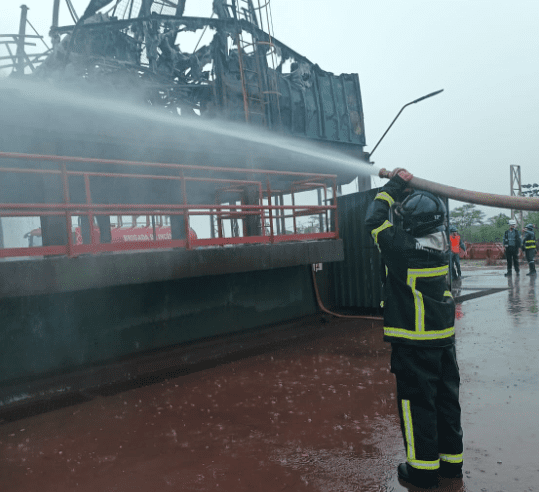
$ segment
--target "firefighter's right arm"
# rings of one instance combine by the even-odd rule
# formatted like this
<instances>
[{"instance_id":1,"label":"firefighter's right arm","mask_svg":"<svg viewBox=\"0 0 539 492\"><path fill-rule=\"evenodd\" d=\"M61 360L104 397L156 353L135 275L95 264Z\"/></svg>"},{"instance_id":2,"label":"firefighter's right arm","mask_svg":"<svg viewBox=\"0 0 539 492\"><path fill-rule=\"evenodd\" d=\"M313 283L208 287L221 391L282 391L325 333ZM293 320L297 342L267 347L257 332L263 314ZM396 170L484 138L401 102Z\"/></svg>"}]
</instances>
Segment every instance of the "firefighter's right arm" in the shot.
<instances>
[{"instance_id":1,"label":"firefighter's right arm","mask_svg":"<svg viewBox=\"0 0 539 492\"><path fill-rule=\"evenodd\" d=\"M389 220L389 212L392 205L397 201L399 201L410 180L413 176L405 170L398 168L390 173L391 178L389 182L384 185L368 208L366 216L366 226L371 234L376 244L379 246L379 240L378 235L384 231L387 231L383 235L388 235L392 236L393 231L390 229L394 226Z\"/></svg>"}]
</instances>

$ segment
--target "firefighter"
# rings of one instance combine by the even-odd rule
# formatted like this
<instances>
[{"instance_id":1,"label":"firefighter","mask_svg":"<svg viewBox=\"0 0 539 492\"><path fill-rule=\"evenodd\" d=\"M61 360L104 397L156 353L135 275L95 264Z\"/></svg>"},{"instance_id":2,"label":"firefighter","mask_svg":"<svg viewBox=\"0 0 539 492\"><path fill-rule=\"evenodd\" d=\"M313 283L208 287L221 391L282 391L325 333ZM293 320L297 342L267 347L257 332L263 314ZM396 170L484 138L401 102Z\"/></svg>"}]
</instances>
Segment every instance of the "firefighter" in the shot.
<instances>
[{"instance_id":1,"label":"firefighter","mask_svg":"<svg viewBox=\"0 0 539 492\"><path fill-rule=\"evenodd\" d=\"M536 243L535 234L533 231L534 226L530 223L525 226L522 244L522 248L525 253L527 261L529 265L529 273L526 275L536 275L535 262L534 260L537 248Z\"/></svg>"},{"instance_id":2,"label":"firefighter","mask_svg":"<svg viewBox=\"0 0 539 492\"><path fill-rule=\"evenodd\" d=\"M520 274L518 254L519 256L519 250L521 246L521 239L519 231L516 228L516 221L512 218L508 223L510 227L510 230L505 231L504 236L503 244L505 248L505 254L507 262L507 273L504 275L507 277L511 275L512 266L514 265L515 272L517 276Z\"/></svg>"},{"instance_id":3,"label":"firefighter","mask_svg":"<svg viewBox=\"0 0 539 492\"><path fill-rule=\"evenodd\" d=\"M445 228L447 214L444 203L432 193L416 191L405 198L407 184L413 176L404 169L397 168L389 174L391 179L379 192L367 210L366 224L385 262L387 274L384 286L384 340L391 343L391 370L396 378L399 414L407 461L398 465L398 474L401 479L413 485L425 488L437 488L439 477L462 478L463 448L459 394L460 377L456 358L454 328L455 304L447 284L449 249ZM395 223L390 222L390 212L394 204Z\"/></svg>"}]
</instances>

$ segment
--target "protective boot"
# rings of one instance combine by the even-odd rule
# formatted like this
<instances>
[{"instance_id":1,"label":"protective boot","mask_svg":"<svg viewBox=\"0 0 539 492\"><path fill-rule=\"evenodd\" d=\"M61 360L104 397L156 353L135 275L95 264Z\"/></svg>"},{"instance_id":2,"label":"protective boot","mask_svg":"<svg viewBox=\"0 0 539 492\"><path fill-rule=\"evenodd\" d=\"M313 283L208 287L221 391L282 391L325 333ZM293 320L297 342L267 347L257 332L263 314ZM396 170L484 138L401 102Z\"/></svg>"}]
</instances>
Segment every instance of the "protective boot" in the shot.
<instances>
[{"instance_id":1,"label":"protective boot","mask_svg":"<svg viewBox=\"0 0 539 492\"><path fill-rule=\"evenodd\" d=\"M438 472L441 477L448 478L462 478L463 476L462 471L463 463L451 463L441 460L440 465Z\"/></svg>"},{"instance_id":2,"label":"protective boot","mask_svg":"<svg viewBox=\"0 0 539 492\"><path fill-rule=\"evenodd\" d=\"M425 489L434 489L438 488L438 475L436 471L432 470L423 470L414 468L407 463L402 463L398 465L398 475L400 479L412 485Z\"/></svg>"}]
</instances>

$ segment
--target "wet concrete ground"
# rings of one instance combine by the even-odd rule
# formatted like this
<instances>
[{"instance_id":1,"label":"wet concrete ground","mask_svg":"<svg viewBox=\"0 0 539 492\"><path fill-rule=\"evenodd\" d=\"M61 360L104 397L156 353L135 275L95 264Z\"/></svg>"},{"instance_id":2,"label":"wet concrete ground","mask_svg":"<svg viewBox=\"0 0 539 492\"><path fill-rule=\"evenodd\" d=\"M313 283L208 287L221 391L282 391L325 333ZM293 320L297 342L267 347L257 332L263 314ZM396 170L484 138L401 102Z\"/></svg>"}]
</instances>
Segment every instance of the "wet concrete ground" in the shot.
<instances>
[{"instance_id":1,"label":"wet concrete ground","mask_svg":"<svg viewBox=\"0 0 539 492\"><path fill-rule=\"evenodd\" d=\"M334 319L322 334L284 347L163 382L0 425L0 490L8 492L104 491L259 491L364 492L408 490L396 479L396 465L406 459L397 417L394 377L389 371L389 346L383 342L380 322ZM466 271L456 295L480 294L496 287L507 290L467 300L458 306L457 347L462 380L461 393L465 447L464 480L445 480L439 490L456 492L539 491L539 410L538 379L539 327L535 277L505 278L501 269Z\"/></svg>"}]
</instances>

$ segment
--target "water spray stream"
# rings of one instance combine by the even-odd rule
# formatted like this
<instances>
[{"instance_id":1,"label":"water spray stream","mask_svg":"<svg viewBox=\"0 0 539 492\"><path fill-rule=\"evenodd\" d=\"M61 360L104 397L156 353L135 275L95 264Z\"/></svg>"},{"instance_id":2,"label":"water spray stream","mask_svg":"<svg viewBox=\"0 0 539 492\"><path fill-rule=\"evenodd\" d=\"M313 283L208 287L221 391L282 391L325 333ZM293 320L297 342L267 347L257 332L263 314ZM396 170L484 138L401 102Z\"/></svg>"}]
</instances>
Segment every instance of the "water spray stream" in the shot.
<instances>
[{"instance_id":1,"label":"water spray stream","mask_svg":"<svg viewBox=\"0 0 539 492\"><path fill-rule=\"evenodd\" d=\"M30 108L35 106L57 115L56 119L74 127L87 134L107 131L100 128L105 128L109 121L118 120L117 124L136 125L142 129L153 126L153 131L173 131L176 143L184 148L212 150L218 155L230 154L231 165L236 165L234 158L241 153L263 159L271 155L273 167L298 170L293 166L310 166L312 162L316 162L331 174L333 166L351 175L377 175L378 169L350 155L316 145L311 140L288 137L241 124L223 120L194 117L182 117L140 106L127 99L119 101L105 96L80 92L71 88L57 88L50 84L8 79L1 81L0 89L5 95L9 91L10 100L20 100L20 104ZM11 124L16 115L9 115ZM82 114L87 121L80 120Z\"/></svg>"}]
</instances>

